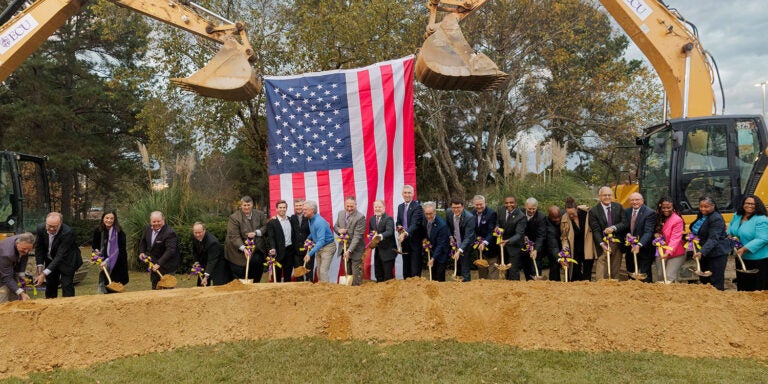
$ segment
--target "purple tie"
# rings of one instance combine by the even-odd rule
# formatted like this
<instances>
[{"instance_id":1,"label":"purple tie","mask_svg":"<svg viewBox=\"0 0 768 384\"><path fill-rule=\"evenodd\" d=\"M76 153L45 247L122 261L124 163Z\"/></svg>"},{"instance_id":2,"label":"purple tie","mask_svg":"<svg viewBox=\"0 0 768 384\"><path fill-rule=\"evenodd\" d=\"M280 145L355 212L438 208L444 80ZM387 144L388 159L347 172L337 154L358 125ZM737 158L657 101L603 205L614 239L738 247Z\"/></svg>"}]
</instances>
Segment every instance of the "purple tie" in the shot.
<instances>
[{"instance_id":1,"label":"purple tie","mask_svg":"<svg viewBox=\"0 0 768 384\"><path fill-rule=\"evenodd\" d=\"M607 208L607 221L608 227L611 227L613 225L612 220L611 208L610 204Z\"/></svg>"},{"instance_id":2,"label":"purple tie","mask_svg":"<svg viewBox=\"0 0 768 384\"><path fill-rule=\"evenodd\" d=\"M403 225L402 223L403 228L407 230L408 227L407 224L408 209L409 203L406 203L404 207L403 218Z\"/></svg>"}]
</instances>

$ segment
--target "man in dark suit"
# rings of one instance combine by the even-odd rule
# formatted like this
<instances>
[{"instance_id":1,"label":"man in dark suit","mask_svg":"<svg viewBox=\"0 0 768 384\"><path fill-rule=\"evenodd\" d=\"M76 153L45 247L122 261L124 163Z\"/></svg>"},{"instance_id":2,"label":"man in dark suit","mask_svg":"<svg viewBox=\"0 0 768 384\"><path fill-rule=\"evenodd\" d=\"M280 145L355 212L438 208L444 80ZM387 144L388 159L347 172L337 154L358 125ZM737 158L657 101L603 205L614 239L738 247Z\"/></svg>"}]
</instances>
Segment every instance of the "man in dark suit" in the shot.
<instances>
[{"instance_id":1,"label":"man in dark suit","mask_svg":"<svg viewBox=\"0 0 768 384\"><path fill-rule=\"evenodd\" d=\"M547 257L549 261L549 281L561 281L560 271L562 266L558 263L559 255L562 245L561 239L562 235L561 228L562 216L562 212L558 206L550 206L548 210L548 215L546 221L546 239L544 251L541 255Z\"/></svg>"},{"instance_id":2,"label":"man in dark suit","mask_svg":"<svg viewBox=\"0 0 768 384\"><path fill-rule=\"evenodd\" d=\"M358 211L356 199L354 196L348 196L345 201L345 209L339 212L334 227L335 232L340 235L348 235L348 243L346 248L346 252L341 255L348 262L344 265L348 275L352 275L353 282L352 285L357 286L361 285L363 277L363 255L365 251L365 231L366 223L364 214Z\"/></svg>"},{"instance_id":3,"label":"man in dark suit","mask_svg":"<svg viewBox=\"0 0 768 384\"><path fill-rule=\"evenodd\" d=\"M520 280L521 256L521 250L523 243L527 222L525 213L519 208L515 207L507 216L506 211L504 221L499 222L499 227L503 229L502 239L502 244L504 252L504 263L511 266L506 272L505 278L508 280ZM491 270L489 278L494 278L494 274ZM501 264L501 258L498 263Z\"/></svg>"},{"instance_id":4,"label":"man in dark suit","mask_svg":"<svg viewBox=\"0 0 768 384\"><path fill-rule=\"evenodd\" d=\"M249 196L243 196L240 201L241 205L239 210L230 215L227 227L227 235L225 249L225 258L228 260L233 277L239 279L245 278L247 265L249 267L248 278L257 283L261 281L264 268L263 266L266 249L265 239L267 218L265 214L258 210L254 209L254 200ZM245 243L247 239L253 240L255 247L252 251L249 263L246 257L246 247Z\"/></svg>"},{"instance_id":5,"label":"man in dark suit","mask_svg":"<svg viewBox=\"0 0 768 384\"><path fill-rule=\"evenodd\" d=\"M499 253L499 246L496 242L496 238L493 235L493 230L498 222L495 212L486 206L485 201L485 197L481 195L476 195L472 198L472 202L475 207L475 237L482 237L477 249L483 251L483 256L490 258L496 257ZM469 276L469 267L471 261L468 256L465 266L462 262L461 273L464 277L464 281L468 281L467 276Z\"/></svg>"},{"instance_id":6,"label":"man in dark suit","mask_svg":"<svg viewBox=\"0 0 768 384\"><path fill-rule=\"evenodd\" d=\"M527 222L525 232L525 236L530 241L534 243L534 250L522 253L521 258L522 267L527 281L533 279L536 274L534 264L535 262L537 268L541 269L541 259L539 256L540 250L542 255L546 255L547 251L543 248L546 242L546 217L538 208L538 202L534 197L529 197L525 203L525 214Z\"/></svg>"},{"instance_id":7,"label":"man in dark suit","mask_svg":"<svg viewBox=\"0 0 768 384\"><path fill-rule=\"evenodd\" d=\"M296 234L296 239L297 255L294 260L293 265L294 268L303 265L304 256L306 255L306 250L302 250L304 246L305 241L309 235L310 231L309 226L309 220L304 217L304 199L296 199L294 202L294 214L290 216L290 220L293 229ZM313 281L313 276L311 271L313 270L313 260L310 260L305 267L311 272L300 278L304 281Z\"/></svg>"},{"instance_id":8,"label":"man in dark suit","mask_svg":"<svg viewBox=\"0 0 768 384\"><path fill-rule=\"evenodd\" d=\"M18 235L12 236L0 241L0 304L9 301L18 299L25 300L29 300L30 298L25 291L18 283L25 278L25 272L28 260L28 256L34 247L35 238L32 233L27 232Z\"/></svg>"},{"instance_id":9,"label":"man in dark suit","mask_svg":"<svg viewBox=\"0 0 768 384\"><path fill-rule=\"evenodd\" d=\"M618 279L622 256L621 248L619 244L624 241L624 235L629 228L629 224L625 219L624 211L620 204L613 202L613 193L610 187L604 186L599 189L598 198L600 202L589 211L589 224L593 236L593 240L596 245L597 259L595 263L595 275L597 280L608 278L608 274L609 270L611 279ZM620 241L609 244L603 244L603 237L609 234L613 234L614 238ZM611 260L609 266L607 260L607 250L610 249Z\"/></svg>"},{"instance_id":10,"label":"man in dark suit","mask_svg":"<svg viewBox=\"0 0 768 384\"><path fill-rule=\"evenodd\" d=\"M373 249L374 267L374 271L377 282L383 282L394 278L393 270L396 256L395 247L395 232L394 221L391 216L386 214L383 200L377 200L373 202L374 214L369 221L369 233L375 232L377 237L379 237L378 244Z\"/></svg>"},{"instance_id":11,"label":"man in dark suit","mask_svg":"<svg viewBox=\"0 0 768 384\"><path fill-rule=\"evenodd\" d=\"M496 239L493 237L489 237L488 239L484 239L494 248L484 248L483 257L488 261L489 267L485 268L478 265L478 270L479 278L484 279L498 279L498 272L497 265L500 261L498 256L501 248L496 243ZM503 204L497 211L497 220L496 227L504 229L509 220L514 220L515 214L522 215L521 210L517 210L516 196L509 195L504 197ZM487 251L496 250L495 255ZM481 247L477 247L479 252ZM477 236L482 236L478 234Z\"/></svg>"},{"instance_id":12,"label":"man in dark suit","mask_svg":"<svg viewBox=\"0 0 768 384\"><path fill-rule=\"evenodd\" d=\"M411 185L404 185L402 191L402 196L405 201L398 206L396 225L404 230L398 236L398 240L401 244L403 255L403 277L407 278L415 276L421 276L423 262L422 257L422 241L426 235L425 230L425 221L423 209L419 202L413 199L414 189Z\"/></svg>"},{"instance_id":13,"label":"man in dark suit","mask_svg":"<svg viewBox=\"0 0 768 384\"><path fill-rule=\"evenodd\" d=\"M153 273L150 273L150 280L152 285L152 289L157 289L157 284L160 280L160 276L154 272L158 271L162 274L175 274L181 264L181 257L178 246L178 237L174 230L165 223L164 216L161 211L155 211L150 214L150 222L145 228L142 233L142 237L139 243L139 257L142 259L147 256L151 257Z\"/></svg>"},{"instance_id":14,"label":"man in dark suit","mask_svg":"<svg viewBox=\"0 0 768 384\"><path fill-rule=\"evenodd\" d=\"M35 248L35 254L37 265L36 285L40 286L46 282L45 298L56 298L58 294L58 288L61 283L62 297L71 297L75 295L74 280L74 274L83 263L79 248L75 241L74 233L68 225L62 223L62 215L57 212L51 212L46 217L45 223L37 226L37 242Z\"/></svg>"},{"instance_id":15,"label":"man in dark suit","mask_svg":"<svg viewBox=\"0 0 768 384\"><path fill-rule=\"evenodd\" d=\"M198 277L197 286L222 285L232 280L230 269L224 257L224 249L220 242L214 235L207 231L204 223L198 221L193 224L192 231L193 236L192 241L192 250L194 261L199 263L204 269L204 273L202 277Z\"/></svg>"},{"instance_id":16,"label":"man in dark suit","mask_svg":"<svg viewBox=\"0 0 768 384\"><path fill-rule=\"evenodd\" d=\"M431 274L434 281L445 281L445 275L446 267L450 250L450 232L446 223L442 218L436 215L436 204L433 202L427 202L423 204L424 215L426 220L427 238L430 242L432 246L431 257L428 263L428 267L431 268Z\"/></svg>"},{"instance_id":17,"label":"man in dark suit","mask_svg":"<svg viewBox=\"0 0 768 384\"><path fill-rule=\"evenodd\" d=\"M297 254L297 249L301 247L297 243L295 231L287 215L287 201L281 200L276 203L277 216L267 223L267 241L269 250L268 252L269 256L274 257L281 267L275 267L275 274L278 282L290 282L292 274L293 264Z\"/></svg>"},{"instance_id":18,"label":"man in dark suit","mask_svg":"<svg viewBox=\"0 0 768 384\"><path fill-rule=\"evenodd\" d=\"M475 230L476 224L475 216L465 210L463 201L459 199L454 199L450 201L451 209L451 214L448 214L446 222L452 238L458 246L458 250L454 256L460 257L458 262L460 270L456 273L461 275L464 279L463 281L469 281L470 277L470 267L472 255L471 250L476 238Z\"/></svg>"},{"instance_id":19,"label":"man in dark suit","mask_svg":"<svg viewBox=\"0 0 768 384\"><path fill-rule=\"evenodd\" d=\"M656 215L655 211L645 205L643 196L636 192L629 195L629 200L631 207L625 210L625 218L629 223L629 234L635 237L639 240L639 244L631 247L625 247L626 267L628 273L632 273L636 271L640 273L645 273L646 277L643 282L652 282L652 266L655 259L655 252L652 242L654 238L654 234L656 221ZM634 264L634 260L633 251L637 253L638 263L637 268Z\"/></svg>"}]
</instances>

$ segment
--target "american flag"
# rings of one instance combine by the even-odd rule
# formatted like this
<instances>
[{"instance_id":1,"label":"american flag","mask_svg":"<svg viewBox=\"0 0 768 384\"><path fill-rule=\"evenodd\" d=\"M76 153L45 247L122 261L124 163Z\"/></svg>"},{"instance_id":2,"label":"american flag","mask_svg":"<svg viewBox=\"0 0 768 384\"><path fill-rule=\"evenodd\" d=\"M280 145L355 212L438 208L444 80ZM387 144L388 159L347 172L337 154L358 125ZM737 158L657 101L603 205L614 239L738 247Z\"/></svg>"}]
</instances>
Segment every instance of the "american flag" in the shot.
<instances>
[{"instance_id":1,"label":"american flag","mask_svg":"<svg viewBox=\"0 0 768 384\"><path fill-rule=\"evenodd\" d=\"M291 215L295 198L318 201L318 211L332 226L336 213L343 210L345 196L356 196L359 210L369 218L373 215L372 201L383 198L388 215L394 215L398 204L402 202L401 189L404 184L415 186L415 175L413 89L413 55L400 59L379 63L363 68L303 74L294 76L265 77L265 83L268 141L270 206L274 213L276 201L287 200Z\"/></svg>"}]
</instances>

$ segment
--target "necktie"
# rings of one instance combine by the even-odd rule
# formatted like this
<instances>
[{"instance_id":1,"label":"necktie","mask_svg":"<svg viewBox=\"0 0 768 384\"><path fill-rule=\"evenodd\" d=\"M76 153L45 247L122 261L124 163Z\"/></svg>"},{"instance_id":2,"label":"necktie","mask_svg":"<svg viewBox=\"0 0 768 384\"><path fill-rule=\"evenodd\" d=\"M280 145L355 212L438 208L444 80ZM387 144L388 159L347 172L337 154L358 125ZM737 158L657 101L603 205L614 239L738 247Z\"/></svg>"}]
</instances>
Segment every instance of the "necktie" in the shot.
<instances>
[{"instance_id":1,"label":"necktie","mask_svg":"<svg viewBox=\"0 0 768 384\"><path fill-rule=\"evenodd\" d=\"M158 233L158 231L154 230L152 231L151 240L151 244L154 244L156 237Z\"/></svg>"},{"instance_id":2,"label":"necktie","mask_svg":"<svg viewBox=\"0 0 768 384\"><path fill-rule=\"evenodd\" d=\"M478 213L477 218L477 226L479 227L481 225L482 217L482 213Z\"/></svg>"},{"instance_id":3,"label":"necktie","mask_svg":"<svg viewBox=\"0 0 768 384\"><path fill-rule=\"evenodd\" d=\"M408 226L407 224L408 212L409 203L406 203L404 207L403 216L402 226L407 230Z\"/></svg>"},{"instance_id":4,"label":"necktie","mask_svg":"<svg viewBox=\"0 0 768 384\"><path fill-rule=\"evenodd\" d=\"M505 221L508 221L511 213L512 212L508 211L507 210L506 215Z\"/></svg>"},{"instance_id":5,"label":"necktie","mask_svg":"<svg viewBox=\"0 0 768 384\"><path fill-rule=\"evenodd\" d=\"M345 227L348 227L349 225L350 216L351 215L347 214L345 216Z\"/></svg>"},{"instance_id":6,"label":"necktie","mask_svg":"<svg viewBox=\"0 0 768 384\"><path fill-rule=\"evenodd\" d=\"M611 206L610 205L607 207L607 211L606 215L608 227L612 226L613 225L612 218L611 210Z\"/></svg>"},{"instance_id":7,"label":"necktie","mask_svg":"<svg viewBox=\"0 0 768 384\"><path fill-rule=\"evenodd\" d=\"M633 209L633 212L631 218L630 227L630 231L633 235L635 232L635 226L637 215L637 211L639 210Z\"/></svg>"},{"instance_id":8,"label":"necktie","mask_svg":"<svg viewBox=\"0 0 768 384\"><path fill-rule=\"evenodd\" d=\"M298 215L298 218L299 228L302 224L302 219L303 215Z\"/></svg>"},{"instance_id":9,"label":"necktie","mask_svg":"<svg viewBox=\"0 0 768 384\"><path fill-rule=\"evenodd\" d=\"M460 222L459 217L455 216L454 217L454 238L459 245L461 243L460 228Z\"/></svg>"},{"instance_id":10,"label":"necktie","mask_svg":"<svg viewBox=\"0 0 768 384\"><path fill-rule=\"evenodd\" d=\"M381 216L376 216L376 228L378 231L379 224L380 222Z\"/></svg>"},{"instance_id":11,"label":"necktie","mask_svg":"<svg viewBox=\"0 0 768 384\"><path fill-rule=\"evenodd\" d=\"M432 222L429 222L427 227L428 237L430 237L431 236Z\"/></svg>"}]
</instances>

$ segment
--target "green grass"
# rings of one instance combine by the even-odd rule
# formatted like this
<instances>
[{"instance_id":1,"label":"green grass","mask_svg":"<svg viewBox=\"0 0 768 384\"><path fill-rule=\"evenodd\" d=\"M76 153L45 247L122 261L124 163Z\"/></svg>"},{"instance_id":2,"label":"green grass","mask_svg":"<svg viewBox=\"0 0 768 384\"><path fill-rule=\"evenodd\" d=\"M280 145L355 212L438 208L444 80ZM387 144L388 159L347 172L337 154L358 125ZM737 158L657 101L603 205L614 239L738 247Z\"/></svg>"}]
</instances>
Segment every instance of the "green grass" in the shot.
<instances>
[{"instance_id":1,"label":"green grass","mask_svg":"<svg viewBox=\"0 0 768 384\"><path fill-rule=\"evenodd\" d=\"M380 345L363 341L341 342L312 338L231 343L187 348L100 363L86 369L74 369L32 374L26 379L11 378L0 382L5 383L220 383L242 382L247 383L282 383L286 382L337 383L452 382L473 383L759 383L768 381L768 365L764 362L739 359L698 359L667 356L656 353L605 353L530 351L494 344L443 342L411 342L389 345Z\"/></svg>"}]
</instances>

